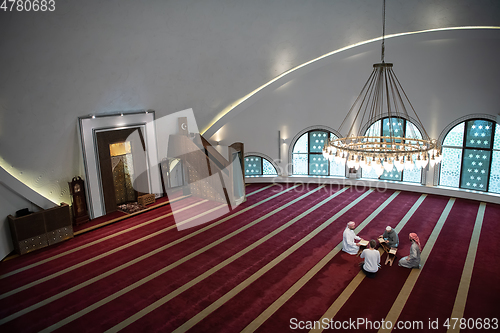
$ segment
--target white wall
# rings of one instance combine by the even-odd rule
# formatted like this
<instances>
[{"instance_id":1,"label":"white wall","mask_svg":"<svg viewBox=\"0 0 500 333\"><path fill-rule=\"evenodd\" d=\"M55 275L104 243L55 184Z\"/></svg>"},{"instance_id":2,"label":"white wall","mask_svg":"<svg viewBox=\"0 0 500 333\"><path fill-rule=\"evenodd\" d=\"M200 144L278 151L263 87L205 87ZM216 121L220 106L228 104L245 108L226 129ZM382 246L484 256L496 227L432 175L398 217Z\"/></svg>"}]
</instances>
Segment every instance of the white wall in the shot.
<instances>
[{"instance_id":1,"label":"white wall","mask_svg":"<svg viewBox=\"0 0 500 333\"><path fill-rule=\"evenodd\" d=\"M73 176L84 175L77 128L77 118L90 114L106 114L118 111L155 109L157 118L181 110L193 108L199 128L202 132L220 112L242 97L285 71L341 47L381 36L381 0L190 0L174 1L152 0L145 1L125 0L56 1L55 12L0 12L0 63L2 67L0 78L0 165L33 189L57 203L69 201L67 183ZM289 136L308 124L324 121L323 113L312 114L309 101L317 99L316 106L329 113L333 103L343 113L367 76L379 49L364 48L366 53L352 53L353 58L335 58L327 72L321 69L307 73L300 80L292 81L254 104L240 116L248 117L248 126L265 133L260 141L243 131L240 136L227 127L227 140L245 142L247 151L260 151L275 158L277 148L267 147L268 138L280 129ZM387 0L387 34L455 26L500 25L500 0L415 0L409 1ZM430 105L435 112L451 105L439 96L454 94L455 89L445 86L434 93L421 87L419 76L426 76L424 69L412 63L426 59L414 57L414 53L398 53L388 43L388 61L392 56L396 64L395 69L413 101L419 101L418 111L424 113ZM488 112L480 103L491 105L497 101L489 91L485 98L468 103L470 111L481 106L481 112ZM484 69L470 81L460 81L462 75L457 74L453 83L463 92L462 82L481 81ZM481 63L483 58L474 58L462 42L451 54L466 52L470 60ZM436 133L449 116L445 116L431 130ZM263 122L265 111L280 116ZM310 84L307 97L298 88ZM428 113L423 123L434 125ZM276 122L292 117L295 122ZM446 64L448 57L442 56L440 61ZM305 108L311 113L310 117L303 114ZM289 91L297 91L293 99Z\"/></svg>"}]
</instances>

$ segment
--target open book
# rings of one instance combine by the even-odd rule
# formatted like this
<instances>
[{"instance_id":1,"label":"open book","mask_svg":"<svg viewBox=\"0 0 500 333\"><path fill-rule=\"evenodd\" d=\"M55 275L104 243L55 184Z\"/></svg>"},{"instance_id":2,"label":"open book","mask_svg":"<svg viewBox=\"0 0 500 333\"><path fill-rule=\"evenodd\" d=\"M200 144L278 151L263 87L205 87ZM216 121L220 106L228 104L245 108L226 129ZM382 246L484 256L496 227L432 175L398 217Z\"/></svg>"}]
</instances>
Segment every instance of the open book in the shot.
<instances>
[{"instance_id":1,"label":"open book","mask_svg":"<svg viewBox=\"0 0 500 333\"><path fill-rule=\"evenodd\" d=\"M362 239L359 241L359 245L362 246L367 246L369 243L369 241Z\"/></svg>"}]
</instances>

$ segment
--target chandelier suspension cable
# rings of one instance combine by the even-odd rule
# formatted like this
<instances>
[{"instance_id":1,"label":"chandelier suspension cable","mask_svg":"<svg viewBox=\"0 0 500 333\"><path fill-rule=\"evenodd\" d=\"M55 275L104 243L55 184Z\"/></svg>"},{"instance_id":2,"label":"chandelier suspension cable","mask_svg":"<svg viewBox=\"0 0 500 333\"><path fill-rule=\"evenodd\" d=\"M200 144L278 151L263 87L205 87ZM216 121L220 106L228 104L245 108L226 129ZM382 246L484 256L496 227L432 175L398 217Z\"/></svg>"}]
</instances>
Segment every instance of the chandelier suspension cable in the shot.
<instances>
[{"instance_id":1,"label":"chandelier suspension cable","mask_svg":"<svg viewBox=\"0 0 500 333\"><path fill-rule=\"evenodd\" d=\"M358 97L358 101L362 95L364 95L361 103L361 107L362 109L364 104L364 111L362 115L361 122L357 121L360 112L357 113L350 127L348 132L348 136L352 137L353 136L358 137L361 129L359 128L358 128L356 133L354 127L356 123L363 123L364 117L368 108L368 103L370 99L368 95L369 94L364 94L362 93L366 90L364 88L361 93ZM372 86L374 83L376 79L375 73L372 73L372 74L367 82L368 83L369 83L367 90L368 92L372 91ZM366 88L366 83L365 86Z\"/></svg>"},{"instance_id":2,"label":"chandelier suspension cable","mask_svg":"<svg viewBox=\"0 0 500 333\"><path fill-rule=\"evenodd\" d=\"M352 120L345 137L326 140L323 150L323 156L330 160L335 159L336 163L346 163L349 168L355 167L356 169L360 167L369 171L373 167L377 175L381 176L384 169L388 172L395 170L400 173L405 168L412 169L414 165L418 168L426 167L429 160L432 165L441 161L441 153L436 140L431 140L414 108L394 72L392 63L385 63L385 33L386 1L383 0L383 26L381 58L381 63L374 64L372 72L340 126L338 131L341 133L347 122ZM413 111L414 119L408 114L409 110Z\"/></svg>"},{"instance_id":3,"label":"chandelier suspension cable","mask_svg":"<svg viewBox=\"0 0 500 333\"><path fill-rule=\"evenodd\" d=\"M385 6L386 2L387 1L383 0L383 28L382 43L381 58L381 62L384 63L385 49Z\"/></svg>"},{"instance_id":4,"label":"chandelier suspension cable","mask_svg":"<svg viewBox=\"0 0 500 333\"><path fill-rule=\"evenodd\" d=\"M354 110L360 99L363 97L362 105L367 96L363 93L366 89L369 84L371 86L370 82L374 76L374 72L372 72L372 73L368 80L364 85L361 92L356 99L349 111L347 115L342 122L339 128L339 132L341 132L341 130L344 124L348 119L351 114ZM354 120L348 132L348 137L350 132L351 133L354 123L355 125L355 120ZM356 115L355 118L356 119L358 115Z\"/></svg>"},{"instance_id":5,"label":"chandelier suspension cable","mask_svg":"<svg viewBox=\"0 0 500 333\"><path fill-rule=\"evenodd\" d=\"M395 77L397 83L404 95L414 114L415 114L416 118L421 125L422 123L412 104L407 96L398 79ZM426 138L429 139L430 139L430 137L427 133L424 127L422 125L422 131L423 129ZM398 92L399 94L399 91Z\"/></svg>"}]
</instances>

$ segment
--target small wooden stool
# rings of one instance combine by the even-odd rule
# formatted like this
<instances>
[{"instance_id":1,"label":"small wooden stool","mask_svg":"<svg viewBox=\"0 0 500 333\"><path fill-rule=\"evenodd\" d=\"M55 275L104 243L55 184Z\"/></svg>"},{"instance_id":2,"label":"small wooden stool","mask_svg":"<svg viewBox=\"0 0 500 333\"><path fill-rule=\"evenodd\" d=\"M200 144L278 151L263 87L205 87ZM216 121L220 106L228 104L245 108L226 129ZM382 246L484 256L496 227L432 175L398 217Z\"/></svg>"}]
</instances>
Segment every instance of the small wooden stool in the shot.
<instances>
[{"instance_id":1,"label":"small wooden stool","mask_svg":"<svg viewBox=\"0 0 500 333\"><path fill-rule=\"evenodd\" d=\"M385 264L386 266L388 262L389 263L391 267L396 257L397 249L397 248L392 247L388 252L387 258L386 259Z\"/></svg>"},{"instance_id":2,"label":"small wooden stool","mask_svg":"<svg viewBox=\"0 0 500 333\"><path fill-rule=\"evenodd\" d=\"M383 249L384 251L384 252L388 253L390 250L389 245L388 247L387 242L388 241L384 240L384 238L380 236L378 239L379 243Z\"/></svg>"},{"instance_id":3,"label":"small wooden stool","mask_svg":"<svg viewBox=\"0 0 500 333\"><path fill-rule=\"evenodd\" d=\"M361 239L359 243L359 249L356 255L357 256L358 256L362 253L364 249L366 249L369 243L367 240Z\"/></svg>"}]
</instances>

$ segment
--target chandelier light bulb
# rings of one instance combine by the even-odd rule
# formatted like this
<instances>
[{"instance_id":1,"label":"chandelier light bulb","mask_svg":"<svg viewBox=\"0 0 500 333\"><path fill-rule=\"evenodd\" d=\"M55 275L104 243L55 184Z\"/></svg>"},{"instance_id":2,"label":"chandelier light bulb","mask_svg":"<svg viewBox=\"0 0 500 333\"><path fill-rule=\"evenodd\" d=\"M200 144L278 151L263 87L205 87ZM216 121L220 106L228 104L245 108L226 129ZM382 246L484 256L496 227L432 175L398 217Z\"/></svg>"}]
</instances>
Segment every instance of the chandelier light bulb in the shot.
<instances>
[{"instance_id":1,"label":"chandelier light bulb","mask_svg":"<svg viewBox=\"0 0 500 333\"><path fill-rule=\"evenodd\" d=\"M423 165L422 160L420 155L421 154L417 155L417 159L415 161L415 166L418 168L422 168Z\"/></svg>"},{"instance_id":2,"label":"chandelier light bulb","mask_svg":"<svg viewBox=\"0 0 500 333\"><path fill-rule=\"evenodd\" d=\"M363 170L364 171L368 172L372 169L372 165L370 160L369 162L364 165Z\"/></svg>"},{"instance_id":3,"label":"chandelier light bulb","mask_svg":"<svg viewBox=\"0 0 500 333\"><path fill-rule=\"evenodd\" d=\"M364 168L366 165L367 164L364 156L362 156L360 161L359 162L359 166L360 164L361 168Z\"/></svg>"},{"instance_id":4,"label":"chandelier light bulb","mask_svg":"<svg viewBox=\"0 0 500 333\"><path fill-rule=\"evenodd\" d=\"M379 162L377 162L377 166L373 169L379 178L383 173L384 171L384 167L380 164L379 166Z\"/></svg>"},{"instance_id":5,"label":"chandelier light bulb","mask_svg":"<svg viewBox=\"0 0 500 333\"><path fill-rule=\"evenodd\" d=\"M390 158L386 158L383 165L384 169L388 172L392 171L393 167L394 167L394 165L391 159Z\"/></svg>"},{"instance_id":6,"label":"chandelier light bulb","mask_svg":"<svg viewBox=\"0 0 500 333\"><path fill-rule=\"evenodd\" d=\"M422 163L422 168L425 168L427 165L429 161L427 158L427 154L424 154L424 156L421 163Z\"/></svg>"},{"instance_id":7,"label":"chandelier light bulb","mask_svg":"<svg viewBox=\"0 0 500 333\"><path fill-rule=\"evenodd\" d=\"M398 172L400 172L404 170L405 166L403 159L402 157L400 160L399 156L395 162L396 170L397 168Z\"/></svg>"},{"instance_id":8,"label":"chandelier light bulb","mask_svg":"<svg viewBox=\"0 0 500 333\"><path fill-rule=\"evenodd\" d=\"M433 166L436 164L436 160L434 155L432 155L429 162L431 167L435 167Z\"/></svg>"}]
</instances>

